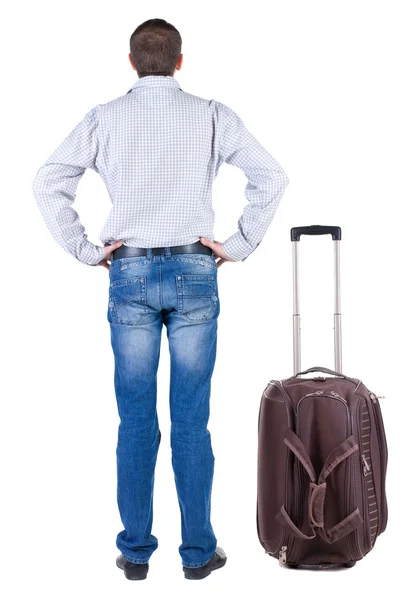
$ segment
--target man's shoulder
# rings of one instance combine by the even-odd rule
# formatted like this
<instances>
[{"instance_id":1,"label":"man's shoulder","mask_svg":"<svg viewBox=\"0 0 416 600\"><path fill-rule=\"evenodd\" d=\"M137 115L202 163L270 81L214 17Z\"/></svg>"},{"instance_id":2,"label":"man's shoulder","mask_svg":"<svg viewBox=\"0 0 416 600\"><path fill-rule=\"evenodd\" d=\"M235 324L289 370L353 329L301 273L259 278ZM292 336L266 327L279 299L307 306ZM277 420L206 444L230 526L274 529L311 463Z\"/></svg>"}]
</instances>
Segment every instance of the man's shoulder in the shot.
<instances>
[{"instance_id":1,"label":"man's shoulder","mask_svg":"<svg viewBox=\"0 0 416 600\"><path fill-rule=\"evenodd\" d=\"M97 111L102 114L109 114L129 107L132 103L134 104L136 96L130 93L126 93L110 100L107 102L101 103L95 106L91 111ZM186 102L195 106L209 106L213 105L217 102L211 99L207 99L182 90L182 97Z\"/></svg>"},{"instance_id":2,"label":"man's shoulder","mask_svg":"<svg viewBox=\"0 0 416 600\"><path fill-rule=\"evenodd\" d=\"M129 103L131 94L124 94L105 102L98 104L95 108L103 113L108 112L119 109L125 106Z\"/></svg>"},{"instance_id":3,"label":"man's shoulder","mask_svg":"<svg viewBox=\"0 0 416 600\"><path fill-rule=\"evenodd\" d=\"M206 98L189 92L182 89L182 97L185 101L188 104L195 107L205 108L209 108L211 111L215 109L217 102L215 99Z\"/></svg>"},{"instance_id":4,"label":"man's shoulder","mask_svg":"<svg viewBox=\"0 0 416 600\"><path fill-rule=\"evenodd\" d=\"M208 105L214 109L218 111L226 112L233 111L229 106L222 102L214 98L209 98L211 99L206 98L187 92L183 92L186 97L190 100L201 104Z\"/></svg>"},{"instance_id":5,"label":"man's shoulder","mask_svg":"<svg viewBox=\"0 0 416 600\"><path fill-rule=\"evenodd\" d=\"M181 95L184 101L189 105L195 108L206 109L220 117L227 119L235 114L232 108L226 104L214 98L206 98L181 89ZM132 93L126 93L110 100L96 105L89 111L99 117L112 116L129 108L136 98Z\"/></svg>"}]
</instances>

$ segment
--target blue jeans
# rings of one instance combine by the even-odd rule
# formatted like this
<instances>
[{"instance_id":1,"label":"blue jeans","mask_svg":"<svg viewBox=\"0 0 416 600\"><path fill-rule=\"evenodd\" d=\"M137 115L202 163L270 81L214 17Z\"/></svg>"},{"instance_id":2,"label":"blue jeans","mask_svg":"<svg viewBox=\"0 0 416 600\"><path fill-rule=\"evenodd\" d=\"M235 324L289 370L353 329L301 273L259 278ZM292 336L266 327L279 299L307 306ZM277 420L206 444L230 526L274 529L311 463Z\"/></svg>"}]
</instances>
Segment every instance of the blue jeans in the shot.
<instances>
[{"instance_id":1,"label":"blue jeans","mask_svg":"<svg viewBox=\"0 0 416 600\"><path fill-rule=\"evenodd\" d=\"M220 310L217 280L217 267L213 254L172 254L167 247L163 255L152 255L150 250L143 256L117 259L111 263L109 274L109 297L107 318L111 329L111 342L115 360L114 383L120 421L116 454L117 466L117 499L123 530L117 535L116 546L130 562L147 563L159 544L152 532L154 472L161 437L156 409L157 391L157 374L160 352L162 325L166 325L170 356L170 403L172 464L181 516L182 541L179 551L184 567L199 567L206 564L215 551L217 542L210 520L211 495L214 467L214 459L208 425L211 378L215 363L217 339L217 320Z\"/></svg>"}]
</instances>

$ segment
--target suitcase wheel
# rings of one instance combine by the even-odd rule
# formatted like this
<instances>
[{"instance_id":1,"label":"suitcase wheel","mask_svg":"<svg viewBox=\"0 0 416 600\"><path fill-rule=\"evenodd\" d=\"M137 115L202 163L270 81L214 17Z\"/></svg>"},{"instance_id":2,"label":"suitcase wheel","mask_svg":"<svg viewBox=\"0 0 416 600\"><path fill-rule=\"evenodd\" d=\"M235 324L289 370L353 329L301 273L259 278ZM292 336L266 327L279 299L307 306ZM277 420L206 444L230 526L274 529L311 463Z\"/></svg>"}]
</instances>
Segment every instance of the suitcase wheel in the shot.
<instances>
[{"instance_id":1,"label":"suitcase wheel","mask_svg":"<svg viewBox=\"0 0 416 600\"><path fill-rule=\"evenodd\" d=\"M354 565L355 567L356 561L349 561L351 562L344 563L343 567L344 566L346 568L352 568Z\"/></svg>"},{"instance_id":2,"label":"suitcase wheel","mask_svg":"<svg viewBox=\"0 0 416 600\"><path fill-rule=\"evenodd\" d=\"M299 566L299 564L295 563L286 563L286 566L291 569L297 569Z\"/></svg>"}]
</instances>

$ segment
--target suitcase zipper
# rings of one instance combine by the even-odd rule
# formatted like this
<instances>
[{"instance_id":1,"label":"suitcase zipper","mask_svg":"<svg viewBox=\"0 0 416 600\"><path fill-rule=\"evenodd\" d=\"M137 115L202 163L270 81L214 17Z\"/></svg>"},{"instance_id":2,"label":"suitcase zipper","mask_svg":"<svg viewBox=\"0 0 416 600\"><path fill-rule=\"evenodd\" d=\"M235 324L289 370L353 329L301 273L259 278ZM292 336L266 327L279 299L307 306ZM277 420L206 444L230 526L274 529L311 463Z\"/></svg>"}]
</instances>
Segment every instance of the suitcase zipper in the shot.
<instances>
[{"instance_id":1,"label":"suitcase zipper","mask_svg":"<svg viewBox=\"0 0 416 600\"><path fill-rule=\"evenodd\" d=\"M292 405L292 401L285 389L281 381L277 380L270 380L268 385L272 385L279 388L282 392L284 396L285 396L287 409L289 426L293 429L293 420L291 412Z\"/></svg>"},{"instance_id":2,"label":"suitcase zipper","mask_svg":"<svg viewBox=\"0 0 416 600\"><path fill-rule=\"evenodd\" d=\"M352 456L348 459L349 461L349 467L346 473L346 483L344 500L345 502L346 512L350 513L353 509L351 498L355 498L352 492L352 470L354 466L352 462ZM355 560L358 553L362 556L359 548L357 531L353 531L347 539L351 560Z\"/></svg>"},{"instance_id":3,"label":"suitcase zipper","mask_svg":"<svg viewBox=\"0 0 416 600\"><path fill-rule=\"evenodd\" d=\"M380 406L378 400L384 398L384 396L378 396L372 392L369 391L369 395L374 405L374 418L376 425L376 429L381 459L381 496L379 506L379 512L380 510L377 535L385 529L387 517L385 505L385 481L387 461L387 445L385 437L382 433L382 419Z\"/></svg>"},{"instance_id":4,"label":"suitcase zipper","mask_svg":"<svg viewBox=\"0 0 416 600\"><path fill-rule=\"evenodd\" d=\"M357 504L356 500L357 493L354 484L356 480L354 459L351 455L347 460L347 465L349 465L346 475L345 504L346 510L349 514L356 508ZM363 553L362 553L359 541L358 530L354 530L347 538L349 551L351 556L351 560L357 560L357 557L363 558ZM353 434L352 425L352 420L351 411L346 401L340 395L335 392L331 392L332 395L344 400L348 408L348 412L351 416L349 433Z\"/></svg>"},{"instance_id":5,"label":"suitcase zipper","mask_svg":"<svg viewBox=\"0 0 416 600\"><path fill-rule=\"evenodd\" d=\"M360 415L360 403L359 403L356 410L357 420L357 428L359 439L358 438L360 449L360 477L363 506L363 539L365 546L365 553L372 549L371 538L369 530L370 525L369 524L368 489L368 483L366 478L371 472L371 468L365 455L363 436L363 414ZM359 544L358 532L355 530L355 536L361 557L361 559L364 555ZM368 440L370 440L370 434L368 434ZM371 460L371 450L369 459ZM365 402L363 406L367 406Z\"/></svg>"},{"instance_id":6,"label":"suitcase zipper","mask_svg":"<svg viewBox=\"0 0 416 600\"><path fill-rule=\"evenodd\" d=\"M351 423L351 412L347 402L344 398L334 391L327 393L323 390L317 390L316 392L312 392L307 394L300 399L297 406L296 413L296 425L298 421L299 409L302 402L305 398L313 396L326 397L326 398L335 399L341 402L345 407L347 412L348 426L350 432L352 430Z\"/></svg>"},{"instance_id":7,"label":"suitcase zipper","mask_svg":"<svg viewBox=\"0 0 416 600\"><path fill-rule=\"evenodd\" d=\"M371 471L370 467L364 454L361 455L361 456L363 467L363 474L365 478Z\"/></svg>"},{"instance_id":8,"label":"suitcase zipper","mask_svg":"<svg viewBox=\"0 0 416 600\"><path fill-rule=\"evenodd\" d=\"M386 397L384 396L378 396L373 393L374 392L369 392L370 397L374 404L378 404L377 403L379 399L383 399Z\"/></svg>"}]
</instances>

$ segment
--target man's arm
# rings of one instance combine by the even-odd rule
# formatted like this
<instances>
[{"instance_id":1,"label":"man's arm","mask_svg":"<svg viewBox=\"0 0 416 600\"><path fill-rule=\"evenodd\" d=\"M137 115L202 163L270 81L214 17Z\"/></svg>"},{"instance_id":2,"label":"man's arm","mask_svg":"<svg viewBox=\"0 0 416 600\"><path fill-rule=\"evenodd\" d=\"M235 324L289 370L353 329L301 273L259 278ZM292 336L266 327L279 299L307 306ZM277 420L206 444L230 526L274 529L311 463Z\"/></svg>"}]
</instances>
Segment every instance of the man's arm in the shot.
<instances>
[{"instance_id":1,"label":"man's arm","mask_svg":"<svg viewBox=\"0 0 416 600\"><path fill-rule=\"evenodd\" d=\"M76 190L79 182L86 169L90 168L97 172L95 161L98 154L96 106L86 114L84 118L69 134L61 144L38 171L32 185L33 192L38 206L49 230L54 238L62 248L83 263L89 265L97 265L104 257L104 248L93 244L88 239L78 214L72 206L76 196Z\"/></svg>"},{"instance_id":2,"label":"man's arm","mask_svg":"<svg viewBox=\"0 0 416 600\"><path fill-rule=\"evenodd\" d=\"M278 205L289 182L288 177L278 162L272 157L246 128L240 117L231 108L216 101L220 133L219 160L238 167L244 172L248 180L245 190L245 196L248 201L238 222L238 230L221 244L224 251L231 259L244 261L256 248L260 243L273 219Z\"/></svg>"}]
</instances>

